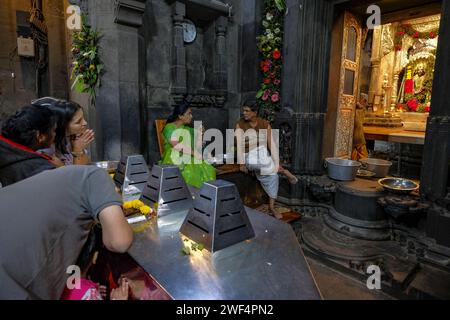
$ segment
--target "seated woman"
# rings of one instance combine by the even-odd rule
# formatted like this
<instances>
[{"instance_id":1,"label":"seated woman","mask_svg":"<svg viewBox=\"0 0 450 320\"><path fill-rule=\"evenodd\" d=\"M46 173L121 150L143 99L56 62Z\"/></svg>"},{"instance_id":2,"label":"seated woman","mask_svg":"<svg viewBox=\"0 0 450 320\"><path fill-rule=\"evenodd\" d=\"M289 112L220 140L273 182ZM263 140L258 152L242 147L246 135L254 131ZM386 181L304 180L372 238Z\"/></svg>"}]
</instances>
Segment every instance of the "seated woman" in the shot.
<instances>
[{"instance_id":1,"label":"seated woman","mask_svg":"<svg viewBox=\"0 0 450 320\"><path fill-rule=\"evenodd\" d=\"M270 214L280 220L283 216L275 210L275 202L277 198L279 185L279 180L278 173L285 175L291 184L295 184L299 181L291 172L278 165L278 149L273 139L270 123L268 121L258 117L258 106L256 101L247 101L243 107L243 118L239 120L236 126L236 138L241 147L237 149L246 152L242 155L238 155L238 161L241 156L245 164L241 164L240 168L242 172L255 171L256 176L264 190L270 198L269 207ZM258 141L267 143L265 145L258 145Z\"/></svg>"},{"instance_id":2,"label":"seated woman","mask_svg":"<svg viewBox=\"0 0 450 320\"><path fill-rule=\"evenodd\" d=\"M47 148L54 143L56 123L52 113L49 109L29 105L24 107L3 122L0 138L0 182L3 187L17 182L37 174L43 171L56 168L51 158L35 151L42 148Z\"/></svg>"},{"instance_id":3,"label":"seated woman","mask_svg":"<svg viewBox=\"0 0 450 320\"><path fill-rule=\"evenodd\" d=\"M164 146L164 152L160 164L175 164L179 166L182 175L187 184L199 188L205 181L211 181L216 179L216 173L215 168L206 162L202 161L201 146L203 141L194 141L194 131L192 127L188 126L192 121L192 111L187 101L175 107L171 116L168 118L167 123L163 130Z\"/></svg>"},{"instance_id":4,"label":"seated woman","mask_svg":"<svg viewBox=\"0 0 450 320\"><path fill-rule=\"evenodd\" d=\"M87 128L87 123L84 117L84 113L81 106L74 102L64 100L60 100L50 97L47 97L32 101L32 105L44 106L50 109L56 115L57 125L55 143L51 148L39 150L39 152L55 157L60 160L59 166L66 165L84 165L89 163L90 159L87 152L87 148L95 139L93 130Z\"/></svg>"}]
</instances>

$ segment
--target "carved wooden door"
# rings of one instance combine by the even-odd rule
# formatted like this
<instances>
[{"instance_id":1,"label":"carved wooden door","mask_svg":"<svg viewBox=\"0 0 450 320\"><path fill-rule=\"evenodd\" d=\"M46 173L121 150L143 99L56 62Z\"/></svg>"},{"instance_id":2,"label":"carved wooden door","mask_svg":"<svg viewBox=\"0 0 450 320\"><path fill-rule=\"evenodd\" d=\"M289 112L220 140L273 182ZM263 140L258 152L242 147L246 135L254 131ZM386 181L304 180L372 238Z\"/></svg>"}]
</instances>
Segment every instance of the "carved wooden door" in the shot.
<instances>
[{"instance_id":1,"label":"carved wooden door","mask_svg":"<svg viewBox=\"0 0 450 320\"><path fill-rule=\"evenodd\" d=\"M334 156L339 157L350 157L352 149L353 139L353 134L355 111L355 105L357 101L358 89L358 84L361 48L362 30L360 23L351 13L345 11L344 20L344 27L342 47L342 56L340 70L339 92L338 101L334 152Z\"/></svg>"}]
</instances>

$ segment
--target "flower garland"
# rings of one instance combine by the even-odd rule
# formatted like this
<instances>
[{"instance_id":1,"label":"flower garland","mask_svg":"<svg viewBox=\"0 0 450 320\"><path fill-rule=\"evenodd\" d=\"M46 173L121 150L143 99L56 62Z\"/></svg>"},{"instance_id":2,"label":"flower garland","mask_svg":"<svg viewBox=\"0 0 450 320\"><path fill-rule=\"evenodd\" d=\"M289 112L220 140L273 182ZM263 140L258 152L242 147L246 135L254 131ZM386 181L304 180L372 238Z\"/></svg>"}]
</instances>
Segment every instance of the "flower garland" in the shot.
<instances>
[{"instance_id":1,"label":"flower garland","mask_svg":"<svg viewBox=\"0 0 450 320\"><path fill-rule=\"evenodd\" d=\"M419 112L430 112L430 106L432 91L434 67L434 58L426 58L428 59L421 58L411 63L407 66L405 71L406 73L404 88L404 94L405 92L404 101L407 103L401 103L397 105L397 108L402 111ZM424 70L424 75L425 79L421 86L420 91L416 92L415 90L414 75L414 70L416 70L418 64L424 64L428 67Z\"/></svg>"},{"instance_id":2,"label":"flower garland","mask_svg":"<svg viewBox=\"0 0 450 320\"><path fill-rule=\"evenodd\" d=\"M72 71L70 79L74 80L72 88L81 93L85 92L89 93L91 100L91 104L95 106L95 90L101 85L100 77L104 67L99 56L99 44L100 36L99 32L92 30L91 26L88 25L84 16L82 18L83 24L82 29L73 33L72 53L74 60L72 64Z\"/></svg>"},{"instance_id":3,"label":"flower garland","mask_svg":"<svg viewBox=\"0 0 450 320\"><path fill-rule=\"evenodd\" d=\"M428 32L420 32L416 30L409 24L401 24L398 29L398 30L395 34L394 43L394 47L396 51L400 51L402 48L402 41L404 36L407 35L413 38L418 39L433 39L437 37L438 35L438 29L433 30Z\"/></svg>"},{"instance_id":4,"label":"flower garland","mask_svg":"<svg viewBox=\"0 0 450 320\"><path fill-rule=\"evenodd\" d=\"M262 60L260 63L260 67L263 77L262 83L256 95L260 106L260 116L272 122L274 120L276 112L280 110L280 102L281 98L280 94L281 84L282 56L281 50L283 37L283 28L285 5L284 0L265 0L265 15L262 24L264 28L264 32L262 36L257 37L258 47Z\"/></svg>"}]
</instances>

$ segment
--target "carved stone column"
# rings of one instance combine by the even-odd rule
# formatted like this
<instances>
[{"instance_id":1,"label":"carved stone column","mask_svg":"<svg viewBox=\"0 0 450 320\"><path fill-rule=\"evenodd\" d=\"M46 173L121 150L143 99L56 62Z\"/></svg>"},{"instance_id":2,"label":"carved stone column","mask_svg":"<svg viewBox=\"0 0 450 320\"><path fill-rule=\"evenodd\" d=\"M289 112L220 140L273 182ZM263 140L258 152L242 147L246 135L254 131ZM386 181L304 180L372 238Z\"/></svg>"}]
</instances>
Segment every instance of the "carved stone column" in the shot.
<instances>
[{"instance_id":1,"label":"carved stone column","mask_svg":"<svg viewBox=\"0 0 450 320\"><path fill-rule=\"evenodd\" d=\"M427 199L434 201L436 205L428 211L427 222L427 235L436 239L437 243L450 247L450 236L449 232L450 220L450 183L449 179L450 171L449 167L450 161L450 110L448 102L448 86L450 82L450 59L448 53L450 50L450 2L444 1L442 5L442 13L434 77L430 113L428 121L423 156L423 163L421 177L421 194Z\"/></svg>"},{"instance_id":2,"label":"carved stone column","mask_svg":"<svg viewBox=\"0 0 450 320\"><path fill-rule=\"evenodd\" d=\"M393 76L392 88L391 103L390 101L391 108L396 106L398 95L398 88L399 74L397 73L396 72Z\"/></svg>"},{"instance_id":3,"label":"carved stone column","mask_svg":"<svg viewBox=\"0 0 450 320\"><path fill-rule=\"evenodd\" d=\"M421 191L428 198L433 199L445 197L449 183L450 139L450 110L448 102L448 86L450 82L450 59L448 53L450 50L450 3L443 1L443 6L439 36L439 42L438 46L433 84L433 93L431 102L430 115L428 120L424 151L423 165L421 183Z\"/></svg>"},{"instance_id":4,"label":"carved stone column","mask_svg":"<svg viewBox=\"0 0 450 320\"><path fill-rule=\"evenodd\" d=\"M373 39L371 63L371 69L372 67L369 95L369 103L374 105L375 97L381 97L381 91L378 89L381 88L380 81L380 75L381 53L381 27L377 26L373 31ZM379 102L377 98L377 104L373 106L379 108L381 103L381 99Z\"/></svg>"},{"instance_id":5,"label":"carved stone column","mask_svg":"<svg viewBox=\"0 0 450 320\"><path fill-rule=\"evenodd\" d=\"M280 119L274 124L274 128L281 128L281 124L287 130L292 130L291 137L289 141L290 147L282 147L285 151L291 149L291 155L285 155L283 159L293 159L289 167L296 173L303 174L320 174L323 170L322 145L325 115L327 106L328 74L330 42L333 13L333 3L323 0L286 0L287 12L285 19L283 52L284 58L282 81L282 104L284 108L292 107L292 113L287 111L280 114Z\"/></svg>"},{"instance_id":6,"label":"carved stone column","mask_svg":"<svg viewBox=\"0 0 450 320\"><path fill-rule=\"evenodd\" d=\"M225 93L227 89L226 50L226 36L228 20L226 17L221 16L216 20L215 31L215 43L214 66L214 80L215 84L214 86L221 94ZM223 104L224 100L220 102Z\"/></svg>"},{"instance_id":7,"label":"carved stone column","mask_svg":"<svg viewBox=\"0 0 450 320\"><path fill-rule=\"evenodd\" d=\"M102 85L97 91L96 106L91 110L90 121L96 132L96 149L93 160L119 160L122 155L128 155L142 152L142 104L140 92L140 78L139 74L143 71L140 53L142 48L141 38L137 30L142 24L143 16L145 9L145 0L119 0L115 1L105 0L88 1L89 21L91 25L103 33L100 41L101 57L106 71L102 76Z\"/></svg>"},{"instance_id":8,"label":"carved stone column","mask_svg":"<svg viewBox=\"0 0 450 320\"><path fill-rule=\"evenodd\" d=\"M185 4L179 1L175 1L172 5L173 21L173 32L172 55L172 64L171 68L172 80L172 86L171 93L174 101L178 103L182 101L183 97L187 92L187 85L186 56L186 50L184 45L183 32L183 26L182 24L185 18L186 10Z\"/></svg>"},{"instance_id":9,"label":"carved stone column","mask_svg":"<svg viewBox=\"0 0 450 320\"><path fill-rule=\"evenodd\" d=\"M401 51L397 51L396 48L393 48L395 56L394 55L393 74L392 87L390 104L391 108L395 108L396 104L397 104L398 94L398 88L399 74L401 71L401 63L402 59L401 55ZM393 33L394 35L397 31L399 23L393 23L392 26Z\"/></svg>"}]
</instances>

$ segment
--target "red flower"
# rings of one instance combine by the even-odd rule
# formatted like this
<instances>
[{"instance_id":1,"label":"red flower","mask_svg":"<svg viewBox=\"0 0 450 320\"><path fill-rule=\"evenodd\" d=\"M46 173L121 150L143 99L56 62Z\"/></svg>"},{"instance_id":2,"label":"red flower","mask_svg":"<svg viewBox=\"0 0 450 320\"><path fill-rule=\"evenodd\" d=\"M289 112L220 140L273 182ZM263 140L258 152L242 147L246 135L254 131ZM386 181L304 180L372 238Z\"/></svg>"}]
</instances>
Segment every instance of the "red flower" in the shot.
<instances>
[{"instance_id":1,"label":"red flower","mask_svg":"<svg viewBox=\"0 0 450 320\"><path fill-rule=\"evenodd\" d=\"M270 67L271 65L271 61L268 59L266 59L261 62L261 67L266 66Z\"/></svg>"},{"instance_id":2,"label":"red flower","mask_svg":"<svg viewBox=\"0 0 450 320\"><path fill-rule=\"evenodd\" d=\"M265 78L263 81L265 85L266 83L266 85L271 83L271 79L270 78Z\"/></svg>"},{"instance_id":3,"label":"red flower","mask_svg":"<svg viewBox=\"0 0 450 320\"><path fill-rule=\"evenodd\" d=\"M268 76L272 79L274 79L276 77L276 73L274 72L273 72Z\"/></svg>"},{"instance_id":4,"label":"red flower","mask_svg":"<svg viewBox=\"0 0 450 320\"><path fill-rule=\"evenodd\" d=\"M272 52L272 57L277 60L280 59L281 55L281 54L280 50L276 49Z\"/></svg>"},{"instance_id":5,"label":"red flower","mask_svg":"<svg viewBox=\"0 0 450 320\"><path fill-rule=\"evenodd\" d=\"M398 31L397 34L398 36L402 36L405 35L405 31Z\"/></svg>"},{"instance_id":6,"label":"red flower","mask_svg":"<svg viewBox=\"0 0 450 320\"><path fill-rule=\"evenodd\" d=\"M415 35L414 33L413 38L419 38L420 35L419 32L415 32Z\"/></svg>"},{"instance_id":7,"label":"red flower","mask_svg":"<svg viewBox=\"0 0 450 320\"><path fill-rule=\"evenodd\" d=\"M263 95L262 98L263 101L265 101L269 98L270 94L270 91L268 90L266 90Z\"/></svg>"},{"instance_id":8,"label":"red flower","mask_svg":"<svg viewBox=\"0 0 450 320\"><path fill-rule=\"evenodd\" d=\"M433 39L436 37L436 34L433 32L430 32L429 36L432 40Z\"/></svg>"},{"instance_id":9,"label":"red flower","mask_svg":"<svg viewBox=\"0 0 450 320\"><path fill-rule=\"evenodd\" d=\"M268 59L264 59L266 60L261 61L260 66L262 71L264 72L268 72L270 70L271 66L271 61Z\"/></svg>"},{"instance_id":10,"label":"red flower","mask_svg":"<svg viewBox=\"0 0 450 320\"><path fill-rule=\"evenodd\" d=\"M276 85L278 85L282 82L278 79L276 79L272 82Z\"/></svg>"},{"instance_id":11,"label":"red flower","mask_svg":"<svg viewBox=\"0 0 450 320\"><path fill-rule=\"evenodd\" d=\"M272 96L271 98L272 102L276 103L277 102L279 101L279 93L277 92L275 92Z\"/></svg>"},{"instance_id":12,"label":"red flower","mask_svg":"<svg viewBox=\"0 0 450 320\"><path fill-rule=\"evenodd\" d=\"M430 111L430 107L429 106L425 106L424 111L425 112L429 113Z\"/></svg>"},{"instance_id":13,"label":"red flower","mask_svg":"<svg viewBox=\"0 0 450 320\"><path fill-rule=\"evenodd\" d=\"M418 106L418 102L416 98L412 98L414 99L410 99L407 103L408 108L413 111L417 111Z\"/></svg>"}]
</instances>

